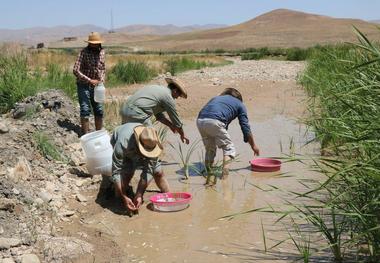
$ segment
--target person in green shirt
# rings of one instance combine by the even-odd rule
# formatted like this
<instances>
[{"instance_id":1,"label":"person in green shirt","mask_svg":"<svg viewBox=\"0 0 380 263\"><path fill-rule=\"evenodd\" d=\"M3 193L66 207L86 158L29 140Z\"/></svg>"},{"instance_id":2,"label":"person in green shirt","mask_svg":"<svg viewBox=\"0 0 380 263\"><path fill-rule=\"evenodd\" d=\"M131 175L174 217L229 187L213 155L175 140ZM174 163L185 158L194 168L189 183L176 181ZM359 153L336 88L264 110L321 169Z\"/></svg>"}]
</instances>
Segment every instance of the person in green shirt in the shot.
<instances>
[{"instance_id":1,"label":"person in green shirt","mask_svg":"<svg viewBox=\"0 0 380 263\"><path fill-rule=\"evenodd\" d=\"M157 85L152 85L146 86L140 89L127 99L121 110L122 119L122 123L135 122L149 126L152 124L150 119L153 115L159 121L170 128L175 133L179 133L182 142L189 144L189 140L186 137L183 130L183 124L180 119L176 109L175 99L181 97L187 99L187 93L182 83L178 80L171 78L165 78L168 87ZM166 112L169 118L165 116L164 112Z\"/></svg>"},{"instance_id":2,"label":"person in green shirt","mask_svg":"<svg viewBox=\"0 0 380 263\"><path fill-rule=\"evenodd\" d=\"M111 138L111 143L113 147L112 166L112 180L114 184L117 196L120 197L125 207L132 211L137 211L140 207L143 201L143 195L152 176L161 192L169 192L169 186L161 167L161 161L159 157L162 152L163 148L156 131L153 127L147 127L135 122L129 122L119 126L115 129ZM142 170L134 199L129 198L125 192L137 168Z\"/></svg>"}]
</instances>

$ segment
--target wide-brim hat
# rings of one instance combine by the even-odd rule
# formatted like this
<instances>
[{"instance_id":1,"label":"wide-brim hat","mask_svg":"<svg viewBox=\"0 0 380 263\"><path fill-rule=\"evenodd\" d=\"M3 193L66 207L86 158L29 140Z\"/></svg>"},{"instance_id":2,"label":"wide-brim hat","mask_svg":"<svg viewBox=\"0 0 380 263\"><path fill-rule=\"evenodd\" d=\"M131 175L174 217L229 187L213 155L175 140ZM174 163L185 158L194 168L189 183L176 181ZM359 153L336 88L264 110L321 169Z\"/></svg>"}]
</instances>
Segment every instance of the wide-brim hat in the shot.
<instances>
[{"instance_id":1,"label":"wide-brim hat","mask_svg":"<svg viewBox=\"0 0 380 263\"><path fill-rule=\"evenodd\" d=\"M88 35L88 40L85 40L85 42L93 44L99 44L103 43L103 40L98 32L91 32L89 36Z\"/></svg>"},{"instance_id":2,"label":"wide-brim hat","mask_svg":"<svg viewBox=\"0 0 380 263\"><path fill-rule=\"evenodd\" d=\"M180 96L186 99L187 97L187 93L185 87L183 83L177 79L173 79L173 78L166 77L165 80L168 84L174 84L178 89L181 93L181 95Z\"/></svg>"},{"instance_id":3,"label":"wide-brim hat","mask_svg":"<svg viewBox=\"0 0 380 263\"><path fill-rule=\"evenodd\" d=\"M134 127L134 134L140 153L146 157L151 158L156 158L162 153L163 149L163 147L158 137L157 132L153 127L148 127L141 125Z\"/></svg>"}]
</instances>

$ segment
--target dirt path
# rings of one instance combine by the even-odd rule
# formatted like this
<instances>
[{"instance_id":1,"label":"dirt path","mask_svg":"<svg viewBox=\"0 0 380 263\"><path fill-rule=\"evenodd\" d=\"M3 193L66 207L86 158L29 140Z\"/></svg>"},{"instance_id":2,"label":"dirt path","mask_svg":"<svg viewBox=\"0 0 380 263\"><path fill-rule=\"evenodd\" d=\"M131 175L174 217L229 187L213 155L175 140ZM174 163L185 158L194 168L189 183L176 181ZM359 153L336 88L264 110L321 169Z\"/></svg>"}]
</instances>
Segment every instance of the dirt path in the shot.
<instances>
[{"instance_id":1,"label":"dirt path","mask_svg":"<svg viewBox=\"0 0 380 263\"><path fill-rule=\"evenodd\" d=\"M97 191L84 192L88 199L86 208L76 204L81 216L69 224L64 224L66 234L75 236L77 232L86 233L86 241L95 245L94 262L248 262L260 262L291 262L298 256L291 245L286 242L270 253L264 253L262 226L265 230L268 248L287 236L281 225L272 225L277 216L270 214L248 214L229 221L217 220L223 216L269 205L280 205L286 196L280 191L261 191L256 186L266 188L270 185L287 190L297 191L300 186L297 179L313 176L297 163L283 164L281 173L289 173L294 177L286 177L279 174L261 174L250 171L248 163L252 156L249 146L243 143L240 129L236 120L229 128L239 154L239 161L233 164L232 173L227 181L219 182L215 188L204 188L204 178L197 176L192 177L186 182L180 182L181 172L178 165L178 154L170 148L166 146L165 163L164 169L173 191L188 191L194 195L190 208L176 213L159 213L149 210L146 202L140 211L140 215L130 218L124 215L118 200L109 200L99 199L95 202ZM185 130L191 140L196 141L199 137L194 121L201 107L213 96L217 95L226 87L236 87L242 92L255 137L263 156L280 156L282 152L287 153L291 151L306 153L318 153L318 146L312 145L303 148L303 144L314 135L307 133L306 127L296 122L296 118L301 117L305 109L304 101L305 95L301 88L297 86L295 78L304 67L304 63L275 61L236 61L235 64L219 68L209 68L202 70L187 72L178 76L188 85L189 100L178 100L180 114L185 120ZM139 87L139 85L122 90L111 90L111 96L121 96ZM200 144L192 158L193 163L199 162L203 146ZM174 143L179 139L170 133L166 140ZM87 258L78 262L91 262L92 258ZM144 200L148 200L153 193L147 193ZM152 184L151 189L157 188Z\"/></svg>"}]
</instances>

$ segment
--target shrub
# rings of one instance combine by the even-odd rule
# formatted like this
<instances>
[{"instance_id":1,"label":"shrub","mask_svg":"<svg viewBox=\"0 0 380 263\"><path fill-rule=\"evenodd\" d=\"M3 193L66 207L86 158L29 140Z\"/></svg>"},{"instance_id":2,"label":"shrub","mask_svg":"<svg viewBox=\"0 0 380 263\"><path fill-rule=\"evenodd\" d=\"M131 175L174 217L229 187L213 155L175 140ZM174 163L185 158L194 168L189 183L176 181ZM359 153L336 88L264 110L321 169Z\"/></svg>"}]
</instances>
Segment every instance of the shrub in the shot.
<instances>
[{"instance_id":1,"label":"shrub","mask_svg":"<svg viewBox=\"0 0 380 263\"><path fill-rule=\"evenodd\" d=\"M286 60L293 61L302 61L307 59L310 52L310 49L303 49L299 48L295 47L297 48L291 48L286 50Z\"/></svg>"},{"instance_id":2,"label":"shrub","mask_svg":"<svg viewBox=\"0 0 380 263\"><path fill-rule=\"evenodd\" d=\"M148 66L146 62L132 61L125 62L120 60L110 71L108 75L108 82L112 85L124 83L129 84L144 82L148 81L156 75L155 71Z\"/></svg>"},{"instance_id":3,"label":"shrub","mask_svg":"<svg viewBox=\"0 0 380 263\"><path fill-rule=\"evenodd\" d=\"M32 80L28 73L28 69L27 58L26 54L23 53L10 56L0 55L0 112L5 112L11 108L12 108L15 103L20 100L27 96L32 95L36 92L37 87L33 85Z\"/></svg>"},{"instance_id":4,"label":"shrub","mask_svg":"<svg viewBox=\"0 0 380 263\"><path fill-rule=\"evenodd\" d=\"M62 161L66 160L66 157L62 154L60 152L58 148L52 141L50 137L49 137L45 134L41 132L36 132L33 134L33 138L37 148L44 157L49 159L53 159L58 161Z\"/></svg>"},{"instance_id":5,"label":"shrub","mask_svg":"<svg viewBox=\"0 0 380 263\"><path fill-rule=\"evenodd\" d=\"M199 69L203 67L212 66L213 66L213 63L208 63L204 61L199 61L191 59L186 57L178 58L174 57L164 62L166 66L166 71L170 72L172 75L176 75L178 73L188 70L195 69Z\"/></svg>"},{"instance_id":6,"label":"shrub","mask_svg":"<svg viewBox=\"0 0 380 263\"><path fill-rule=\"evenodd\" d=\"M242 60L258 60L263 58L264 56L264 54L257 52L253 52L255 53L244 53L241 57Z\"/></svg>"}]
</instances>

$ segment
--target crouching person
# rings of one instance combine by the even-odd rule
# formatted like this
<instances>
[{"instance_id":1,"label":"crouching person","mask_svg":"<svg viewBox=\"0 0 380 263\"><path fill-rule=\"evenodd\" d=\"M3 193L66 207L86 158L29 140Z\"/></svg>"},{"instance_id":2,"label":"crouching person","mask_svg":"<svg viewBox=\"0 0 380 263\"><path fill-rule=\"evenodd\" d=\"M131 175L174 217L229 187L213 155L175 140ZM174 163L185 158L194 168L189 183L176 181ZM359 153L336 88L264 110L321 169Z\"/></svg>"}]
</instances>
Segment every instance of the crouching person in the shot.
<instances>
[{"instance_id":1,"label":"crouching person","mask_svg":"<svg viewBox=\"0 0 380 263\"><path fill-rule=\"evenodd\" d=\"M259 156L259 149L255 143L250 127L246 109L241 95L239 91L233 88L226 88L220 95L213 98L201 109L197 119L197 126L202 138L203 143L206 151L205 158L205 163L207 171L210 174L211 173L217 147L223 149L223 162L222 179L226 179L229 173L229 164L236 154L236 149L227 130L230 123L236 118L238 118L245 142L249 144L254 154Z\"/></svg>"},{"instance_id":2,"label":"crouching person","mask_svg":"<svg viewBox=\"0 0 380 263\"><path fill-rule=\"evenodd\" d=\"M131 211L137 211L143 203L143 196L148 184L150 178L153 177L161 192L169 192L169 187L162 171L160 158L158 158L162 152L163 148L158 138L156 130L152 127L146 127L138 123L126 123L116 128L112 136L111 140L114 150L112 160L112 179L115 185L116 194L120 197L125 207ZM132 200L127 196L126 191L134 174L137 169L142 169L142 171L134 199Z\"/></svg>"}]
</instances>

